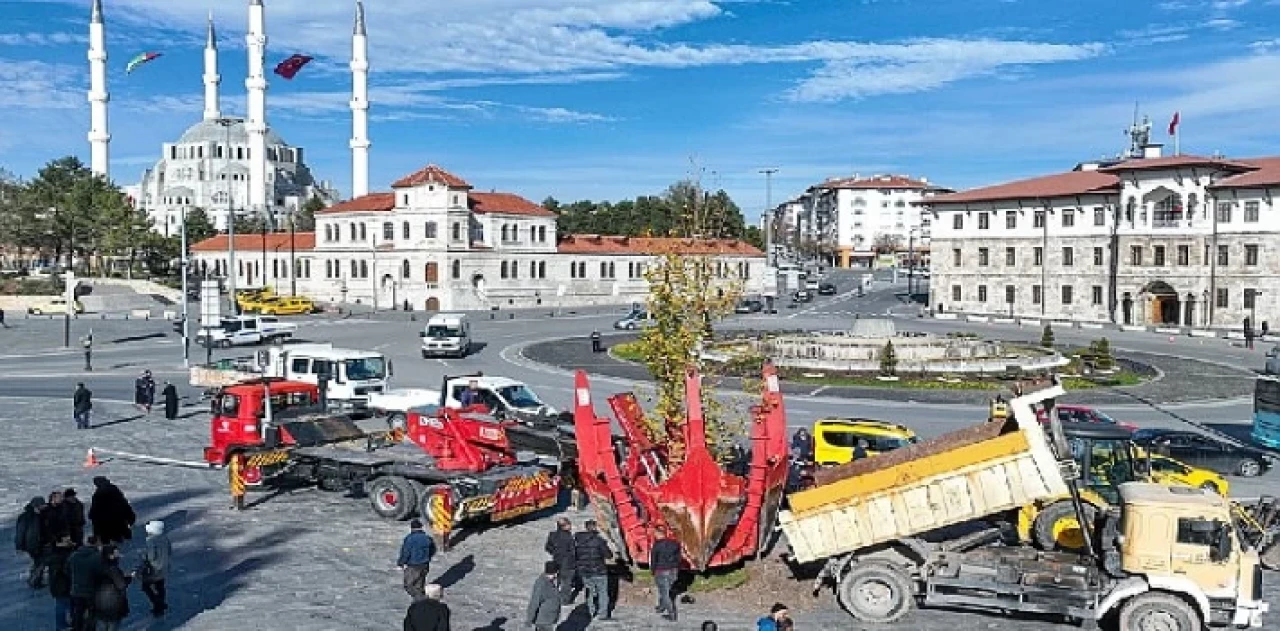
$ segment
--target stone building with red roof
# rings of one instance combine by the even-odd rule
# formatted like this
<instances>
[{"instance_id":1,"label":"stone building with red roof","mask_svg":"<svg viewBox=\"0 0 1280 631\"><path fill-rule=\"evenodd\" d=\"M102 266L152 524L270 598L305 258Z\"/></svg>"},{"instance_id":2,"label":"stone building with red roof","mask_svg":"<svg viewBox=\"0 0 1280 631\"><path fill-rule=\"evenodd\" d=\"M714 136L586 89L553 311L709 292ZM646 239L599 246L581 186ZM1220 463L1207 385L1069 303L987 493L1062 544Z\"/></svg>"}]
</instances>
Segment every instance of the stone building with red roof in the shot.
<instances>
[{"instance_id":1,"label":"stone building with red roof","mask_svg":"<svg viewBox=\"0 0 1280 631\"><path fill-rule=\"evenodd\" d=\"M767 292L764 253L751 245L734 240L697 240L558 234L554 213L516 194L476 191L467 181L438 166L429 165L392 183L390 192L375 192L335 204L317 213L314 234L236 235L236 262L232 271L227 237L223 234L192 246L193 258L199 270L210 276L225 277L234 270L237 288L270 286L283 293L296 292L321 301L424 310L476 310L546 306L567 307L644 302L649 290L643 274L659 255L672 251L716 257L721 278L741 281L747 294Z\"/></svg>"},{"instance_id":2,"label":"stone building with red roof","mask_svg":"<svg viewBox=\"0 0 1280 631\"><path fill-rule=\"evenodd\" d=\"M1280 192L1280 157L1236 159L1190 155L1163 156L1159 145L1143 145L1126 159L1078 165L1075 170L931 197L921 204L934 217L929 307L936 313L999 318L1015 317L1160 328L1241 330L1248 317L1255 328L1280 316L1280 210L1275 201Z\"/></svg>"}]
</instances>

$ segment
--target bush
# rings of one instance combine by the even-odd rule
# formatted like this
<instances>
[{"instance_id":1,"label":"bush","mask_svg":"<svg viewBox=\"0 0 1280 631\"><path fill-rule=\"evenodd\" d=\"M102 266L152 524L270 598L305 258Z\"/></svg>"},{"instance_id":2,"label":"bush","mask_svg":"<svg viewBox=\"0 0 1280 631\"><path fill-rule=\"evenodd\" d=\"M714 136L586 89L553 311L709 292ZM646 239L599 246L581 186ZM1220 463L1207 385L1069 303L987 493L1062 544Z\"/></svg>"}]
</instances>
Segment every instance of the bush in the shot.
<instances>
[{"instance_id":1,"label":"bush","mask_svg":"<svg viewBox=\"0 0 1280 631\"><path fill-rule=\"evenodd\" d=\"M1055 346L1055 337L1051 325L1047 324L1044 327L1040 344L1043 348L1051 349Z\"/></svg>"},{"instance_id":2,"label":"bush","mask_svg":"<svg viewBox=\"0 0 1280 631\"><path fill-rule=\"evenodd\" d=\"M895 375L898 362L895 349L891 341L887 341L880 354L879 361L881 374L887 376L891 376Z\"/></svg>"},{"instance_id":3,"label":"bush","mask_svg":"<svg viewBox=\"0 0 1280 631\"><path fill-rule=\"evenodd\" d=\"M1115 359L1112 353L1108 339L1104 337L1090 343L1090 353L1094 356L1095 362L1095 366L1100 370L1109 370L1113 368L1115 364Z\"/></svg>"}]
</instances>

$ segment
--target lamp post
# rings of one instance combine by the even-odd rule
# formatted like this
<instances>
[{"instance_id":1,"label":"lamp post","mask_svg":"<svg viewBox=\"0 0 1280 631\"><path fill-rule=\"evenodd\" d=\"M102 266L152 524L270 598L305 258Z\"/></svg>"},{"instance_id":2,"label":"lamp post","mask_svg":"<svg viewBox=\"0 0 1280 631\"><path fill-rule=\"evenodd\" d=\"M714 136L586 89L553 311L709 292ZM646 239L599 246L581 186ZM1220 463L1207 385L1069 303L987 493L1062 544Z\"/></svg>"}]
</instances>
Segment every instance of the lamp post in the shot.
<instances>
[{"instance_id":1,"label":"lamp post","mask_svg":"<svg viewBox=\"0 0 1280 631\"><path fill-rule=\"evenodd\" d=\"M188 246L186 224L187 206L183 205L181 209L180 234L180 245L181 251L180 264L182 279L182 324L183 358L184 367L190 368L189 347L189 331L188 318L189 314L188 307L190 301L189 297Z\"/></svg>"},{"instance_id":2,"label":"lamp post","mask_svg":"<svg viewBox=\"0 0 1280 631\"><path fill-rule=\"evenodd\" d=\"M279 251L283 244L278 244L273 247L272 267L275 284L275 293L278 295L280 291L279 284L279 270L281 266L280 263ZM286 273L291 273L294 271L290 269Z\"/></svg>"}]
</instances>

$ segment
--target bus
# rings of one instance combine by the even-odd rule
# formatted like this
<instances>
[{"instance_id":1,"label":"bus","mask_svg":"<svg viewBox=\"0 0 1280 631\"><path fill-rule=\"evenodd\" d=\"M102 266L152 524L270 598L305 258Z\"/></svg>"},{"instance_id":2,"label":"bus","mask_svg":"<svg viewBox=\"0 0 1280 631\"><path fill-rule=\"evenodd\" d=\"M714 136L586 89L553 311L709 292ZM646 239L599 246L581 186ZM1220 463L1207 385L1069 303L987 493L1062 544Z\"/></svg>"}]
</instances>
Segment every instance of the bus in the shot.
<instances>
[{"instance_id":1,"label":"bus","mask_svg":"<svg viewBox=\"0 0 1280 631\"><path fill-rule=\"evenodd\" d=\"M1280 376L1268 375L1261 375L1256 378L1254 401L1254 422L1252 434L1252 441L1258 445L1280 450Z\"/></svg>"}]
</instances>

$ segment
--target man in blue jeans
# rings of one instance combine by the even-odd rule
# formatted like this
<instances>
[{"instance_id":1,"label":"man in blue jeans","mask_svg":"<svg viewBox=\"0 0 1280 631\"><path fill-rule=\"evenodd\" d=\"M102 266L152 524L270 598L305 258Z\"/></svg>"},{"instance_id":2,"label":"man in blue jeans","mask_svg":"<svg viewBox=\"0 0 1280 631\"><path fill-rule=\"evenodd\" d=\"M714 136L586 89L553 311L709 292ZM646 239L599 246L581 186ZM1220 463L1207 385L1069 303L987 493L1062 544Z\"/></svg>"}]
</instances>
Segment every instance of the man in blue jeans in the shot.
<instances>
[{"instance_id":1,"label":"man in blue jeans","mask_svg":"<svg viewBox=\"0 0 1280 631\"><path fill-rule=\"evenodd\" d=\"M664 618L671 621L677 621L676 607L671 593L678 576L682 555L680 546L677 540L673 538L668 527L661 524L655 528L655 539L650 556L650 568L653 573L658 596L657 612L663 614Z\"/></svg>"},{"instance_id":2,"label":"man in blue jeans","mask_svg":"<svg viewBox=\"0 0 1280 631\"><path fill-rule=\"evenodd\" d=\"M576 568L587 594L588 609L592 618L598 617L603 620L611 620L609 605L607 562L613 558L613 553L604 539L599 533L597 524L593 519L584 523L585 530L575 534L575 550Z\"/></svg>"},{"instance_id":3,"label":"man in blue jeans","mask_svg":"<svg viewBox=\"0 0 1280 631\"><path fill-rule=\"evenodd\" d=\"M415 518L410 523L411 531L403 540L396 566L403 570L403 586L406 592L416 601L424 598L425 581L429 571L430 563L436 551L434 541L425 533L422 521Z\"/></svg>"}]
</instances>

